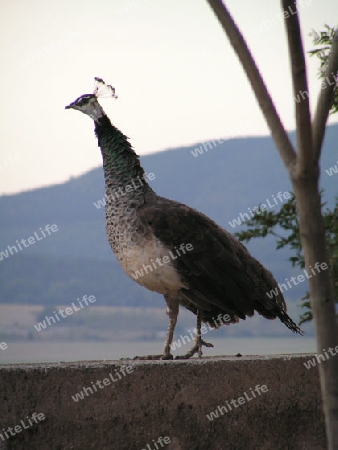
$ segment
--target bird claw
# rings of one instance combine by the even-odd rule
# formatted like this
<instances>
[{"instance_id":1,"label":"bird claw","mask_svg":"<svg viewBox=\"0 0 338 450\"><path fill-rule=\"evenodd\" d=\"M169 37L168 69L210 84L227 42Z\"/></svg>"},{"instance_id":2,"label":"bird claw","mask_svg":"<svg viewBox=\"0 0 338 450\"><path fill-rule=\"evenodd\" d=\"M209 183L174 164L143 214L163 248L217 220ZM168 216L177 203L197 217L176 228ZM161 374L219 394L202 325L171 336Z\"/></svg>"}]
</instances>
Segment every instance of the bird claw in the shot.
<instances>
[{"instance_id":1,"label":"bird claw","mask_svg":"<svg viewBox=\"0 0 338 450\"><path fill-rule=\"evenodd\" d=\"M203 340L200 336L198 336L194 345L191 349L190 351L183 355L179 355L174 358L177 359L188 359L194 355L196 353L198 353L198 357L201 358L203 354L202 350L202 346L209 347L214 347L212 343L208 343Z\"/></svg>"},{"instance_id":2,"label":"bird claw","mask_svg":"<svg viewBox=\"0 0 338 450\"><path fill-rule=\"evenodd\" d=\"M214 347L215 346L211 343L208 343L202 340L201 341L202 345L203 345L210 348L210 347Z\"/></svg>"}]
</instances>

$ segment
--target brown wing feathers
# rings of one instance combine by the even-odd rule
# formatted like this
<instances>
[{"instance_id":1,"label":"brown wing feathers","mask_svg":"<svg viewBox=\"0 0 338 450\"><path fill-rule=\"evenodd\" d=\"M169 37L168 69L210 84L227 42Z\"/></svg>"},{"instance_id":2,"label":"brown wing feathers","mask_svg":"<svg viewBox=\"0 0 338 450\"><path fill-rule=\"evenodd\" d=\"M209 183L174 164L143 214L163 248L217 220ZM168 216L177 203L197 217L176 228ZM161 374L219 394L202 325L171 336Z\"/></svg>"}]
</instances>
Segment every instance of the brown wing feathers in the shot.
<instances>
[{"instance_id":1,"label":"brown wing feathers","mask_svg":"<svg viewBox=\"0 0 338 450\"><path fill-rule=\"evenodd\" d=\"M139 212L142 223L170 250L177 248L182 244L189 244L193 245L193 251L182 254L172 262L188 288L181 290L181 304L196 314L199 309L203 321L210 321L220 313L229 314L233 322L237 322L239 318L243 319L247 316L252 316L255 310L269 320L277 317L290 329L294 332L304 334L287 314L284 298L272 274L257 260L252 256L244 246L229 233L203 214L183 204L157 196L155 205L145 203ZM269 299L267 293L278 288L278 293Z\"/></svg>"},{"instance_id":2,"label":"brown wing feathers","mask_svg":"<svg viewBox=\"0 0 338 450\"><path fill-rule=\"evenodd\" d=\"M228 234L211 220L199 212L179 203L163 199L157 206L145 206L142 210L141 216L145 219L156 237L170 249L177 248L182 244L192 244L193 250L182 255L173 262L185 283L190 287L181 293L196 306L210 311L216 308L225 313L242 318L253 315L254 311L254 282L245 271L243 264L236 254Z\"/></svg>"}]
</instances>

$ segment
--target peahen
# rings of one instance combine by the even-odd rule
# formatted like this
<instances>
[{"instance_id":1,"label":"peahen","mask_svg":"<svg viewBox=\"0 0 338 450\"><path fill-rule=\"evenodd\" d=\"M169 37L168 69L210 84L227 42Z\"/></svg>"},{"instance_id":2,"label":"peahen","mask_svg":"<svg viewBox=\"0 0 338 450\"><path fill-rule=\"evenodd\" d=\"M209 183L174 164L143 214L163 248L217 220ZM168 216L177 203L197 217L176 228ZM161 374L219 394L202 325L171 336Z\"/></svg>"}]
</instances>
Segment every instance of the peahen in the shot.
<instances>
[{"instance_id":1,"label":"peahen","mask_svg":"<svg viewBox=\"0 0 338 450\"><path fill-rule=\"evenodd\" d=\"M254 315L254 310L267 319L279 318L292 332L304 334L287 314L285 301L273 275L256 260L240 242L205 215L181 203L158 196L148 183L138 155L134 151L126 136L112 124L98 101L98 97L105 96L116 97L114 88L96 77L94 93L83 95L65 108L78 110L92 118L95 124L95 133L102 153L106 193L106 229L109 243L125 273L147 289L163 294L167 305L169 324L162 354L137 357L141 359L172 359L171 345L180 305L185 307L197 316L196 333L192 349L178 358L189 358L195 354L202 355L202 346L212 347L201 338L201 321L215 329L223 324L236 323Z\"/></svg>"}]
</instances>

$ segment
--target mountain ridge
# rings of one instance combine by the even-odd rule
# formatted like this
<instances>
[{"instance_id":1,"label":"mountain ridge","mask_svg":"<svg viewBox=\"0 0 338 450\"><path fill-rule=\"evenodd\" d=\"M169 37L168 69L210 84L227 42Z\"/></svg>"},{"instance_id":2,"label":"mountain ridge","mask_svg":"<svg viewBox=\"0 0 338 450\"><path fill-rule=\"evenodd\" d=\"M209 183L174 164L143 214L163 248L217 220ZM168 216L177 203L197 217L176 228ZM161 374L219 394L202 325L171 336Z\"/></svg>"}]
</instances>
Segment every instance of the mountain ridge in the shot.
<instances>
[{"instance_id":1,"label":"mountain ridge","mask_svg":"<svg viewBox=\"0 0 338 450\"><path fill-rule=\"evenodd\" d=\"M30 236L46 225L57 224L58 232L0 261L0 303L7 302L29 303L40 302L50 304L63 296L68 297L74 294L74 286L81 291L81 282L89 289L87 282L90 278L94 290L101 290L97 279L106 286L102 292L103 304L123 305L123 298L112 300L109 293L123 291L127 304L152 306L158 303L158 294L149 293L129 280L117 263L106 239L104 208L98 208L93 204L105 196L102 166L98 167L66 182L17 194L0 196L0 252ZM291 190L291 183L270 136L227 139L215 146L212 141L141 156L141 163L145 171L155 175L151 185L158 194L186 204L201 211L232 233L240 230L244 225L232 227L235 219L250 213L253 207L277 195ZM284 250L276 252L273 238L254 240L248 246L249 250L281 280L295 272L287 260L289 253ZM337 160L338 125L332 125L327 128L323 152L321 185L325 190L325 200L332 206L337 190L338 175L328 176L324 170L334 165ZM67 267L58 281L54 272L62 260ZM305 288L293 289L290 295L294 300L303 295ZM195 157L192 153L198 147L203 147L203 153ZM18 286L26 295L18 297ZM80 277L81 264L87 268ZM28 276L23 276L23 271L29 271L33 272ZM295 142L295 133L290 133L291 140ZM272 206L278 209L282 202ZM103 263L110 269L105 270ZM106 278L102 279L102 272Z\"/></svg>"}]
</instances>

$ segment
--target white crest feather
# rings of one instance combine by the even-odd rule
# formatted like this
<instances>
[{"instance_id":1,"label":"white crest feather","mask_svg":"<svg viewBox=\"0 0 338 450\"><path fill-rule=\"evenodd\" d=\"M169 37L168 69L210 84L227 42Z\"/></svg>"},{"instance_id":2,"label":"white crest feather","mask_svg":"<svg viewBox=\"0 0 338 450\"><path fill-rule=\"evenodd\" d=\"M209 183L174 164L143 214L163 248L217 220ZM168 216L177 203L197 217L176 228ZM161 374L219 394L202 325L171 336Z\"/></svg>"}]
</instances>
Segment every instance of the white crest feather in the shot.
<instances>
[{"instance_id":1,"label":"white crest feather","mask_svg":"<svg viewBox=\"0 0 338 450\"><path fill-rule=\"evenodd\" d=\"M111 85L107 85L102 78L96 77L95 78L94 85L94 89L93 93L97 98L102 97L100 98L107 97L118 98L115 94L115 88Z\"/></svg>"}]
</instances>

